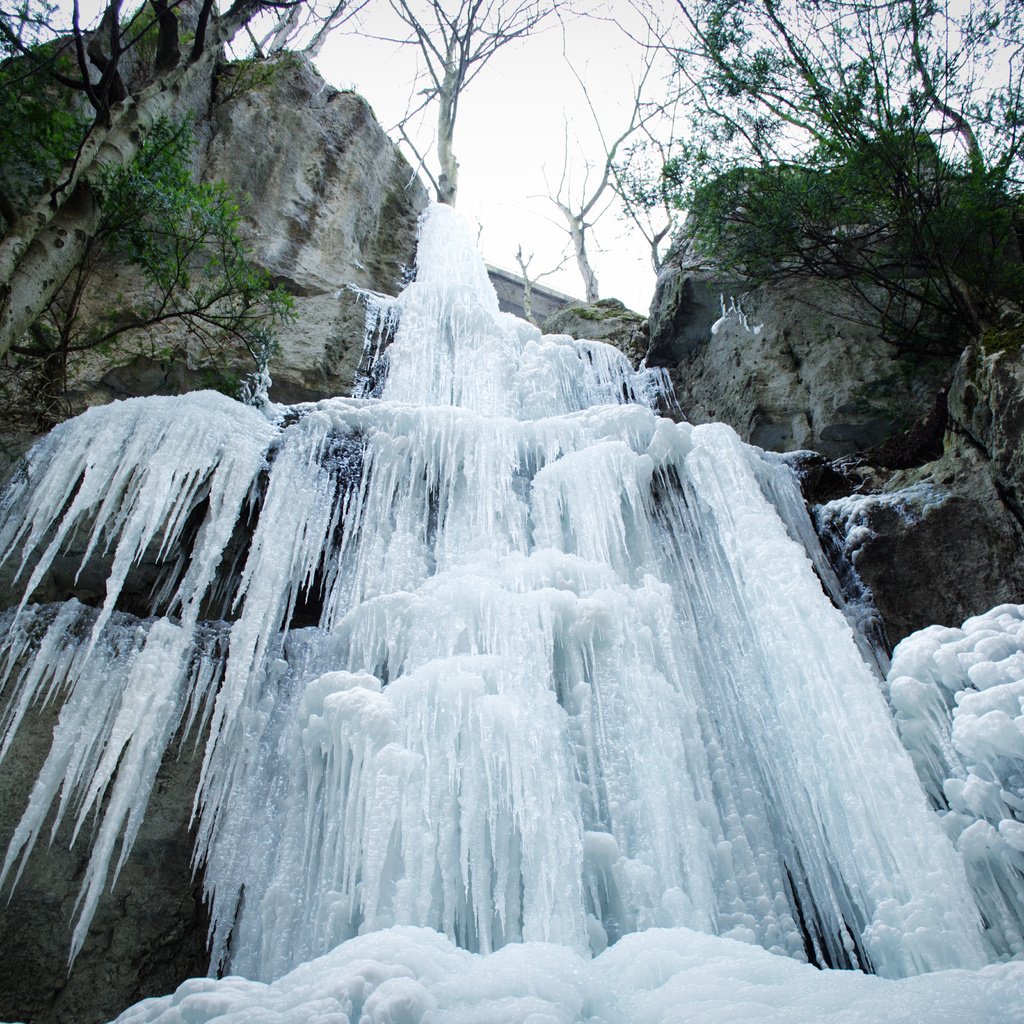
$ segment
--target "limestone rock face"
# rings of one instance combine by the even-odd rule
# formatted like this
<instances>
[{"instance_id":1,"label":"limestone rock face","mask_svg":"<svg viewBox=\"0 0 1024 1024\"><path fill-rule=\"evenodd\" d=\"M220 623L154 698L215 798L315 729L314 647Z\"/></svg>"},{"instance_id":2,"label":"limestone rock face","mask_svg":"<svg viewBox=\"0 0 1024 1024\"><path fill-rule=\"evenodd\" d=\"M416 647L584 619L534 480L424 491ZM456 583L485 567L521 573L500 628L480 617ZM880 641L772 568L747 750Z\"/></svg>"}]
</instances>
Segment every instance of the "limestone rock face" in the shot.
<instances>
[{"instance_id":1,"label":"limestone rock face","mask_svg":"<svg viewBox=\"0 0 1024 1024\"><path fill-rule=\"evenodd\" d=\"M541 328L545 334L565 334L574 338L606 342L620 349L636 366L644 356L647 348L647 321L643 315L630 310L619 300L610 297L591 304L575 303L553 314L544 321Z\"/></svg>"},{"instance_id":2,"label":"limestone rock face","mask_svg":"<svg viewBox=\"0 0 1024 1024\"><path fill-rule=\"evenodd\" d=\"M846 553L862 582L870 589L891 646L917 630L934 623L955 625L960 617L1006 602L1019 602L1024 594L1024 532L1009 511L996 485L988 459L973 446L951 432L943 457L915 470L892 474L880 493L856 495L831 502L816 510L822 532L838 534Z\"/></svg>"},{"instance_id":3,"label":"limestone rock face","mask_svg":"<svg viewBox=\"0 0 1024 1024\"><path fill-rule=\"evenodd\" d=\"M860 482L867 493L827 503L818 510L819 523L844 537L847 552L860 578L873 592L875 603L885 620L890 644L931 623L954 625L963 618L1003 602L1019 602L1024 596L1024 533L1022 511L1024 492L1024 357L1015 336L988 337L966 349L956 369L948 400L948 425L941 456L925 465L889 474L865 471Z\"/></svg>"},{"instance_id":4,"label":"limestone rock face","mask_svg":"<svg viewBox=\"0 0 1024 1024\"><path fill-rule=\"evenodd\" d=\"M274 383L271 398L290 403L349 393L361 354L365 310L353 288L396 294L414 266L417 217L427 203L427 195L408 163L382 131L366 101L353 92L338 92L325 83L306 60L289 55L267 82L215 107L210 118L210 139L202 169L206 179L226 181L235 192L250 197L242 209L257 260L295 296L296 320L279 332L280 354L270 365ZM231 90L230 76L220 87Z\"/></svg>"},{"instance_id":5,"label":"limestone rock face","mask_svg":"<svg viewBox=\"0 0 1024 1024\"><path fill-rule=\"evenodd\" d=\"M289 403L350 393L362 353L365 308L357 290L397 294L414 264L417 221L429 198L404 157L381 129L366 101L353 92L340 92L327 84L304 56L286 55L272 61L222 68L209 95L195 95L196 170L205 181L224 181L239 199L242 233L257 263L294 296L294 318L277 329L278 354L271 360L272 400ZM83 354L69 371L66 416L121 398L220 387L255 370L248 352L217 353L213 373L205 342L172 320L145 331L124 334L116 352ZM100 321L120 309L146 306L150 293L140 273L131 266L108 263L100 267L83 305L83 318ZM25 430L0 423L0 479L28 444ZM33 408L33 392L19 393L2 395L12 410Z\"/></svg>"},{"instance_id":6,"label":"limestone rock face","mask_svg":"<svg viewBox=\"0 0 1024 1024\"><path fill-rule=\"evenodd\" d=\"M1024 355L1021 348L1024 332L1017 330L987 333L979 343L968 348L962 356L950 389L949 406L951 418L963 435L981 449L989 459L994 483L1002 499L1018 520L1024 523Z\"/></svg>"},{"instance_id":7,"label":"limestone rock face","mask_svg":"<svg viewBox=\"0 0 1024 1024\"><path fill-rule=\"evenodd\" d=\"M709 269L687 265L685 253L663 267L651 311L648 365L668 367L682 411L691 422L725 421L735 428L743 439L772 451L812 449L833 458L877 445L927 413L952 370L948 362L915 360L912 366L879 337L876 329L861 321L867 316L846 294L821 282L794 282L790 285L754 288Z\"/></svg>"}]
</instances>

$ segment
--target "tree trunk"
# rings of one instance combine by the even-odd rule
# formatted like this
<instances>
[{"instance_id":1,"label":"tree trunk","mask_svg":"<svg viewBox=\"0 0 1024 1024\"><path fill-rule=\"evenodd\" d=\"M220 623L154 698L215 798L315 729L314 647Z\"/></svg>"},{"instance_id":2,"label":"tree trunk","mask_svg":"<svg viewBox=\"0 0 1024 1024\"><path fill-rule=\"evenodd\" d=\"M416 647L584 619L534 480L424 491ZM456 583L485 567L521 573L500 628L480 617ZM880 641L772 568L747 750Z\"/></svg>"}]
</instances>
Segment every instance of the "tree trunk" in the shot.
<instances>
[{"instance_id":1,"label":"tree trunk","mask_svg":"<svg viewBox=\"0 0 1024 1024\"><path fill-rule=\"evenodd\" d=\"M437 151L440 168L437 184L437 201L455 207L458 183L458 164L453 151L453 136L455 121L455 106L457 99L454 81L449 81L450 75L446 75L439 98Z\"/></svg>"},{"instance_id":2,"label":"tree trunk","mask_svg":"<svg viewBox=\"0 0 1024 1024\"><path fill-rule=\"evenodd\" d=\"M588 303L595 303L600 297L597 278L590 264L586 249L586 240L585 236L586 226L582 220L563 208L568 224L570 234L576 257L577 265L583 279L585 291L585 298Z\"/></svg>"},{"instance_id":3,"label":"tree trunk","mask_svg":"<svg viewBox=\"0 0 1024 1024\"><path fill-rule=\"evenodd\" d=\"M100 221L100 206L88 184L81 181L53 221L32 237L21 253L21 257L10 280L0 285L0 357L22 337L34 323L83 257L90 237L95 233Z\"/></svg>"}]
</instances>

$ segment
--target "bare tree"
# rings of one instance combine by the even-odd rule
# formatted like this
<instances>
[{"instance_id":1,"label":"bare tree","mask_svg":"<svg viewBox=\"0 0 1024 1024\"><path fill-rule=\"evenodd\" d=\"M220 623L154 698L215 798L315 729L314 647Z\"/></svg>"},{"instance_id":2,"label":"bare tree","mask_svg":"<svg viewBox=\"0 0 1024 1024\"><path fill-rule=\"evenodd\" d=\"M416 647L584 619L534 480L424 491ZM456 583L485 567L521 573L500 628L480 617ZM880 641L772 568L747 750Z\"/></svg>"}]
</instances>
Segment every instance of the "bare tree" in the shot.
<instances>
[{"instance_id":1,"label":"bare tree","mask_svg":"<svg viewBox=\"0 0 1024 1024\"><path fill-rule=\"evenodd\" d=\"M295 9L303 0L235 0L221 12L214 0L151 0L126 17L122 15L122 0L108 0L95 31L87 31L81 24L78 0L74 0L70 26L53 27L44 17L35 19L28 34L18 16L0 12L0 49L8 55L0 66L25 68L5 83L5 88L23 88L31 75L41 76L43 91L66 91L83 96L93 116L68 166L61 171L61 180L21 205L4 204L5 232L0 240L0 357L31 327L81 259L101 220L102 182L107 174L132 162L153 127L164 118L180 117L192 88L211 78L223 45L261 13ZM126 56L156 29L156 54L143 75L128 77ZM188 30L181 23L187 16Z\"/></svg>"},{"instance_id":2,"label":"bare tree","mask_svg":"<svg viewBox=\"0 0 1024 1024\"><path fill-rule=\"evenodd\" d=\"M524 254L521 243L517 248L515 256L523 283L523 305L525 319L532 323L536 324L532 309L532 294L534 285L543 278L558 272L563 268L569 257L565 256L556 266L548 270L531 275L529 271L530 266L535 256L532 252L528 255Z\"/></svg>"},{"instance_id":3,"label":"bare tree","mask_svg":"<svg viewBox=\"0 0 1024 1024\"><path fill-rule=\"evenodd\" d=\"M613 164L611 186L619 197L623 214L636 228L647 242L651 264L656 274L661 270L664 252L680 222L680 210L671 189L667 184L662 173L672 157L677 136L674 124L676 107L659 112L659 122L663 120L660 114L664 113L667 124L659 124L657 131L652 131L649 124L642 125L641 138L627 148L624 159Z\"/></svg>"},{"instance_id":4,"label":"bare tree","mask_svg":"<svg viewBox=\"0 0 1024 1024\"><path fill-rule=\"evenodd\" d=\"M301 52L314 56L319 53L330 34L345 25L369 5L369 0L303 0L299 2L284 3L275 9L276 17L268 30L258 39L250 26L246 26L249 38L257 55L262 56L287 50Z\"/></svg>"},{"instance_id":5,"label":"bare tree","mask_svg":"<svg viewBox=\"0 0 1024 1024\"><path fill-rule=\"evenodd\" d=\"M646 60L641 76L634 90L634 98L627 125L616 137L609 137L601 123L586 86L578 72L566 58L568 66L579 84L585 99L603 151L603 156L596 161L587 163L581 179L573 180L570 152L569 128L566 123L562 168L557 187L553 189L548 182L548 197L563 217L584 285L586 300L592 303L599 298L598 282L588 253L588 233L598 218L604 214L613 202L618 178L617 163L622 146L644 127L653 115L653 110L646 110L642 100L643 90L653 65L650 59Z\"/></svg>"},{"instance_id":6,"label":"bare tree","mask_svg":"<svg viewBox=\"0 0 1024 1024\"><path fill-rule=\"evenodd\" d=\"M560 8L556 0L389 0L391 8L409 33L396 41L416 46L423 63L425 87L417 93L418 102L410 109L398 127L407 145L412 149L433 186L439 202L455 206L458 184L458 162L454 153L454 135L460 99L464 91L499 49L534 32L543 21ZM435 101L437 105L436 154L437 171L431 169L407 132L409 121Z\"/></svg>"}]
</instances>

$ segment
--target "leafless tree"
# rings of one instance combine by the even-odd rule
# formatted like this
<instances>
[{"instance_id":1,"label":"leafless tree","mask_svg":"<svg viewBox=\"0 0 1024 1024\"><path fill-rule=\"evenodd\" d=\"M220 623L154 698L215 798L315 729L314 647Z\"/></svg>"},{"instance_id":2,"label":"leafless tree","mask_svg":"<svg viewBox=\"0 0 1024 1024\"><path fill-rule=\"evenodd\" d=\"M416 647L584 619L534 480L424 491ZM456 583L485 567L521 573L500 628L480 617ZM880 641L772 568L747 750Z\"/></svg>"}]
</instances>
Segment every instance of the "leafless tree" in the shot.
<instances>
[{"instance_id":1,"label":"leafless tree","mask_svg":"<svg viewBox=\"0 0 1024 1024\"><path fill-rule=\"evenodd\" d=\"M275 10L269 29L257 38L252 26L246 26L249 38L257 55L263 56L287 50L303 52L313 56L318 54L330 34L346 25L368 6L370 0L302 0L302 2L285 3Z\"/></svg>"},{"instance_id":2,"label":"leafless tree","mask_svg":"<svg viewBox=\"0 0 1024 1024\"><path fill-rule=\"evenodd\" d=\"M647 243L652 267L657 275L661 268L664 253L680 223L680 211L669 189L663 186L661 171L671 158L677 136L674 123L677 107L670 107L659 112L657 129L653 131L649 122L641 126L638 139L627 147L625 157L613 165L611 186L620 200L622 212L641 234Z\"/></svg>"},{"instance_id":3,"label":"leafless tree","mask_svg":"<svg viewBox=\"0 0 1024 1024\"><path fill-rule=\"evenodd\" d=\"M458 184L458 163L454 151L454 135L461 95L500 48L530 35L561 6L555 0L416 0L387 0L403 26L405 34L392 40L417 46L422 61L424 84L399 127L406 144L412 149L433 186L439 202L455 206ZM437 106L436 153L436 173L417 149L407 130L410 120L434 102Z\"/></svg>"},{"instance_id":4,"label":"leafless tree","mask_svg":"<svg viewBox=\"0 0 1024 1024\"><path fill-rule=\"evenodd\" d=\"M588 233L598 218L608 210L614 201L618 177L617 164L624 145L642 130L655 112L646 108L642 100L644 87L652 71L653 63L649 59L645 62L641 76L634 89L634 99L627 123L619 134L612 137L605 131L583 79L566 57L569 68L579 84L591 115L603 153L596 161L586 163L581 177L573 172L569 129L566 123L564 150L561 172L556 188L548 181L548 197L560 212L565 223L583 282L587 302L595 302L599 297L598 282L588 253Z\"/></svg>"},{"instance_id":5,"label":"leafless tree","mask_svg":"<svg viewBox=\"0 0 1024 1024\"><path fill-rule=\"evenodd\" d=\"M533 314L532 305L532 294L534 285L543 278L558 272L563 268L569 257L565 256L556 266L548 270L531 275L529 268L536 255L532 252L528 255L524 254L521 243L517 248L515 256L523 283L523 304L525 319L536 324Z\"/></svg>"}]
</instances>

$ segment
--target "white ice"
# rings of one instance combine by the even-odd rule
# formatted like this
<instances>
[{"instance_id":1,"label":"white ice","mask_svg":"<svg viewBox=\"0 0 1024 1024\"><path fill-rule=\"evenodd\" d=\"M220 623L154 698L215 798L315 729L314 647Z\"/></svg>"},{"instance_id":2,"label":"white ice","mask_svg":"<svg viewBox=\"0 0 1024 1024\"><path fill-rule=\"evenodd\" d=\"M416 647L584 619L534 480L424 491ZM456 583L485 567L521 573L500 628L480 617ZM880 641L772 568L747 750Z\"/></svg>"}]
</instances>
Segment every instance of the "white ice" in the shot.
<instances>
[{"instance_id":1,"label":"white ice","mask_svg":"<svg viewBox=\"0 0 1024 1024\"><path fill-rule=\"evenodd\" d=\"M801 541L810 535L793 475L765 462L721 424L695 428L656 417L647 378L608 345L549 336L501 312L462 222L443 206L423 218L417 278L392 304L375 300L370 323L383 341L364 396L259 412L211 395L112 405L70 422L30 458L28 472L8 498L4 542L25 564L25 602L8 616L9 733L41 693L66 699L50 759L7 854L8 875L31 846L51 805L105 809L92 851L72 955L115 858L130 850L161 755L184 724L204 735L196 855L211 912L212 966L252 979L186 983L177 1001L141 1004L125 1020L232 1018L355 1020L675 1020L687 1005L713 1022L749 1004L779 1019L805 1020L823 1007L901 1005L899 992L954 1006L952 975L900 989L859 973L820 973L798 961L868 969L893 978L984 965L991 950L962 859L927 800L893 723L878 677L865 665L847 619L828 600ZM110 564L103 609L40 610L27 602L60 554ZM1004 757L1015 743L1006 702L977 707L959 742ZM117 603L139 560L164 565L164 579L134 637ZM1020 1001L1017 973L970 974L967 991ZM1008 849L1024 846L1012 821L997 833Z\"/></svg>"},{"instance_id":2,"label":"white ice","mask_svg":"<svg viewBox=\"0 0 1024 1024\"><path fill-rule=\"evenodd\" d=\"M986 925L985 938L998 957L1024 955L1024 683L1024 605L1001 605L964 623L962 628L931 626L905 639L895 650L890 675L891 696L900 733L951 838L964 858Z\"/></svg>"},{"instance_id":3,"label":"white ice","mask_svg":"<svg viewBox=\"0 0 1024 1024\"><path fill-rule=\"evenodd\" d=\"M988 966L980 971L945 971L894 981L850 971L822 971L746 944L685 929L655 929L629 935L591 961L563 946L534 943L507 946L487 956L469 953L432 930L400 927L360 936L269 984L237 978L188 980L172 995L144 1001L118 1017L116 1024L233 1024L258 1020L263 1024L575 1024L785 1024L965 1024L1018 1024L1024 999L1024 964Z\"/></svg>"}]
</instances>

